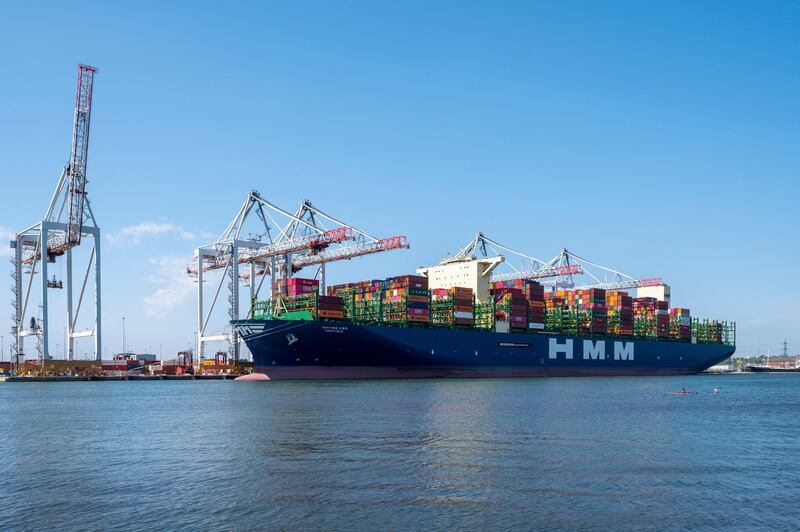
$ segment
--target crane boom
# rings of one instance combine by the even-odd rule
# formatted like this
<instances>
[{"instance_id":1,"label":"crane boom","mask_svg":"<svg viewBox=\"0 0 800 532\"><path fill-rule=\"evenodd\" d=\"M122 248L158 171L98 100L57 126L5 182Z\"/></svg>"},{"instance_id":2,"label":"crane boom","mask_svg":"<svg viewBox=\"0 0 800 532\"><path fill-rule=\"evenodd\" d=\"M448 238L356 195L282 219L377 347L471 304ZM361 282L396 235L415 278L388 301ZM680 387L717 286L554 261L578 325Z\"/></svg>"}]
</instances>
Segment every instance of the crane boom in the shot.
<instances>
[{"instance_id":1,"label":"crane boom","mask_svg":"<svg viewBox=\"0 0 800 532\"><path fill-rule=\"evenodd\" d=\"M70 162L68 167L69 183L69 200L68 223L65 242L60 247L68 249L79 244L83 227L87 162L92 99L93 77L97 70L91 66L80 64L78 68L78 77Z\"/></svg>"},{"instance_id":2,"label":"crane boom","mask_svg":"<svg viewBox=\"0 0 800 532\"><path fill-rule=\"evenodd\" d=\"M637 279L625 280L616 282L602 283L577 287L577 289L587 289L596 288L608 290L620 290L654 286L658 286L663 284L662 278L648 278L646 279Z\"/></svg>"},{"instance_id":3,"label":"crane boom","mask_svg":"<svg viewBox=\"0 0 800 532\"><path fill-rule=\"evenodd\" d=\"M580 264L570 264L572 265L552 266L547 266L534 270L529 270L504 274L498 274L491 277L491 282L508 281L519 279L537 279L551 277L556 277L566 275L581 274L583 270Z\"/></svg>"},{"instance_id":4,"label":"crane boom","mask_svg":"<svg viewBox=\"0 0 800 532\"><path fill-rule=\"evenodd\" d=\"M292 267L294 271L298 271L304 267L340 260L349 259L360 256L396 249L409 248L409 245L405 236L399 235L381 239L371 242L365 242L337 248L324 251L321 253L304 256L296 256L292 258Z\"/></svg>"},{"instance_id":5,"label":"crane boom","mask_svg":"<svg viewBox=\"0 0 800 532\"><path fill-rule=\"evenodd\" d=\"M354 239L353 231L348 227L340 227L324 231L320 234L312 234L278 242L253 249L240 249L238 263L242 264L254 262L272 257L304 250L319 251L331 244ZM204 264L203 271L207 271L224 268L230 262L230 253L226 253L212 258ZM189 267L186 272L191 275L196 275L199 270L195 267Z\"/></svg>"}]
</instances>

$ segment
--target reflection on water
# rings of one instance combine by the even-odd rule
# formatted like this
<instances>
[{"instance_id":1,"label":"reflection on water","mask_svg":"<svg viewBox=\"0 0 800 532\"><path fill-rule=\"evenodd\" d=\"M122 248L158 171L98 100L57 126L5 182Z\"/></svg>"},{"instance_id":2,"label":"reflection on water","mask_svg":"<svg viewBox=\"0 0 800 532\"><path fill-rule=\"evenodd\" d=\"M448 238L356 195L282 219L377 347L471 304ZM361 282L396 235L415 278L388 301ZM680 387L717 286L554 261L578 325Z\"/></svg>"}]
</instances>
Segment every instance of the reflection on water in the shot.
<instances>
[{"instance_id":1,"label":"reflection on water","mask_svg":"<svg viewBox=\"0 0 800 532\"><path fill-rule=\"evenodd\" d=\"M239 528L424 529L531 527L602 528L795 527L798 521L800 426L800 377L788 375L670 377L666 378L529 379L232 383L228 381L0 384L0 507L4 528L145 529L166 525L172 528ZM665 393L682 385L702 392L696 397L669 396ZM723 387L719 396L710 393L714 384Z\"/></svg>"}]
</instances>

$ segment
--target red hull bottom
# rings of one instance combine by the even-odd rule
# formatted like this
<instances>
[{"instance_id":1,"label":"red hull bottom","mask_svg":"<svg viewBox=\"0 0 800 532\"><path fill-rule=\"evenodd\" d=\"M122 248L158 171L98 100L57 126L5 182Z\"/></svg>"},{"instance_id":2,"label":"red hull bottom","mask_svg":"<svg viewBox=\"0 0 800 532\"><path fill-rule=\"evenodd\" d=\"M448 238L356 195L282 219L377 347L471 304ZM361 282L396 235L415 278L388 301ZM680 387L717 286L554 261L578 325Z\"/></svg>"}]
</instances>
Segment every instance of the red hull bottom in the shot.
<instances>
[{"instance_id":1,"label":"red hull bottom","mask_svg":"<svg viewBox=\"0 0 800 532\"><path fill-rule=\"evenodd\" d=\"M596 376L652 376L689 375L698 374L697 370L689 368L665 368L661 369L637 368L604 368L591 369L549 368L545 369L533 368L472 368L390 367L319 366L280 367L256 366L253 371L268 376L270 380L327 380L350 379L412 379L435 378L503 378L526 377L573 377Z\"/></svg>"}]
</instances>

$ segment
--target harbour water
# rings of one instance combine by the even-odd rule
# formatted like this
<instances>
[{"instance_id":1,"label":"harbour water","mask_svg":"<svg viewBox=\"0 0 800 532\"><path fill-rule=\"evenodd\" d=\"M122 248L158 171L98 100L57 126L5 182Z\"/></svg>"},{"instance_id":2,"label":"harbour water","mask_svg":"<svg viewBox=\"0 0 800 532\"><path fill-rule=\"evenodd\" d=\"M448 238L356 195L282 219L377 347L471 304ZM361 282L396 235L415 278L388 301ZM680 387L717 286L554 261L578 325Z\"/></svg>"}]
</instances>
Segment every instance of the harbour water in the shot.
<instances>
[{"instance_id":1,"label":"harbour water","mask_svg":"<svg viewBox=\"0 0 800 532\"><path fill-rule=\"evenodd\" d=\"M704 375L674 378L592 378L234 383L225 381L0 384L0 526L4 529L325 529L350 530L554 528L581 529L734 529L768 527L789 530L800 524L800 375ZM682 386L701 393L694 396L667 395Z\"/></svg>"}]
</instances>

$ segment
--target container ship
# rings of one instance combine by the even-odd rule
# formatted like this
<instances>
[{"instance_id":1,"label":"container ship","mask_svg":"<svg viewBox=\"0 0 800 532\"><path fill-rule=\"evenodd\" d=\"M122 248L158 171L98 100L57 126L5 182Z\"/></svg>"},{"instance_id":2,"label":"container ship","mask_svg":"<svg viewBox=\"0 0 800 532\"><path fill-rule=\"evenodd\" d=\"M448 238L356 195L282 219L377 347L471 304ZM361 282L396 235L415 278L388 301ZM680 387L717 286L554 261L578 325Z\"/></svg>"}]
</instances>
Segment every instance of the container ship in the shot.
<instances>
[{"instance_id":1,"label":"container ship","mask_svg":"<svg viewBox=\"0 0 800 532\"><path fill-rule=\"evenodd\" d=\"M687 308L670 308L668 285L655 286L633 298L627 291L598 288L576 289L549 289L535 280L522 278L494 282L489 274L500 260L458 256L408 275L329 286L323 295L318 280L294 277L273 282L271 299L252 302L251 319L231 321L233 328L252 353L254 370L272 379L323 379L488 377L685 375L698 373L732 356L735 350L735 323L696 319Z\"/></svg>"}]
</instances>

